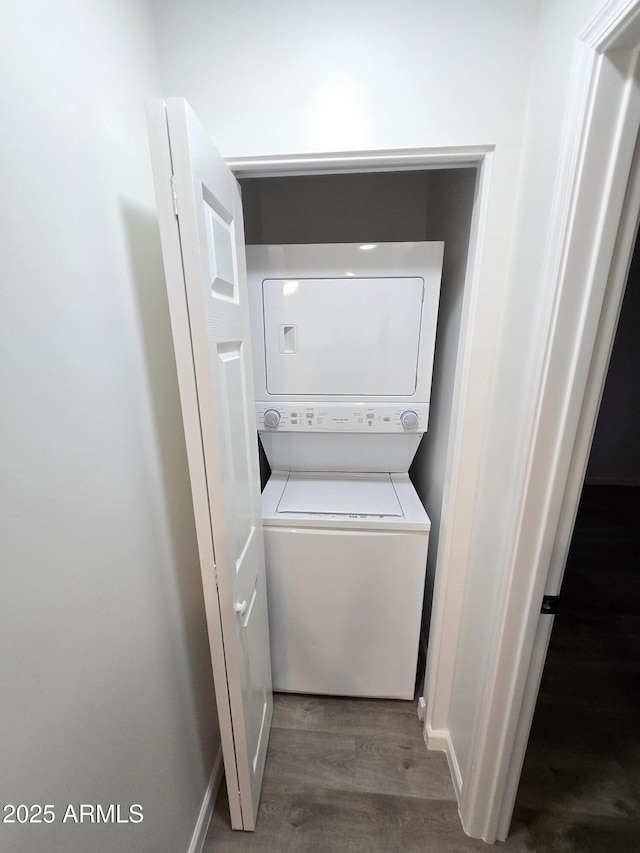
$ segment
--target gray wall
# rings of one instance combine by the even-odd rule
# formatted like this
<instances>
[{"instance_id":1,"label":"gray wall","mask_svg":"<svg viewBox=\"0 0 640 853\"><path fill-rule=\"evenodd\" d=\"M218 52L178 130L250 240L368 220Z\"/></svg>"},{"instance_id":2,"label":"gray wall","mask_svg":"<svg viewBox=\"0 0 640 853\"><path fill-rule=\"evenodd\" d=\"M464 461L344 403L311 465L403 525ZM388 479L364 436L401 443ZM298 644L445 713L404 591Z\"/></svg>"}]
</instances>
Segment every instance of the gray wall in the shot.
<instances>
[{"instance_id":1,"label":"gray wall","mask_svg":"<svg viewBox=\"0 0 640 853\"><path fill-rule=\"evenodd\" d=\"M442 240L445 244L442 284L438 320L429 423L429 428L421 444L411 469L411 475L432 523L427 563L427 575L422 636L425 649L428 633L441 522L450 427L453 419L453 392L455 372L459 353L460 333L471 220L475 191L476 171L472 169L434 171L431 175L427 208L427 235L430 240Z\"/></svg>"},{"instance_id":2,"label":"gray wall","mask_svg":"<svg viewBox=\"0 0 640 853\"><path fill-rule=\"evenodd\" d=\"M586 475L587 483L604 484L640 485L640 250L636 247L630 271L600 408Z\"/></svg>"},{"instance_id":3,"label":"gray wall","mask_svg":"<svg viewBox=\"0 0 640 853\"><path fill-rule=\"evenodd\" d=\"M431 172L418 172L386 172L362 174L308 176L296 176L283 178L247 179L241 181L247 242L256 244L350 242L383 242L425 240L427 217L426 202Z\"/></svg>"},{"instance_id":4,"label":"gray wall","mask_svg":"<svg viewBox=\"0 0 640 853\"><path fill-rule=\"evenodd\" d=\"M36 2L5 4L0 46L3 109L0 142L2 189L0 344L0 678L0 803L54 804L57 818L53 825L0 826L2 853L104 853L108 851L187 851L219 744L194 527L145 128L144 99L158 93L150 11L145 1ZM79 803L144 807L141 824L101 825L61 823L66 805Z\"/></svg>"}]
</instances>

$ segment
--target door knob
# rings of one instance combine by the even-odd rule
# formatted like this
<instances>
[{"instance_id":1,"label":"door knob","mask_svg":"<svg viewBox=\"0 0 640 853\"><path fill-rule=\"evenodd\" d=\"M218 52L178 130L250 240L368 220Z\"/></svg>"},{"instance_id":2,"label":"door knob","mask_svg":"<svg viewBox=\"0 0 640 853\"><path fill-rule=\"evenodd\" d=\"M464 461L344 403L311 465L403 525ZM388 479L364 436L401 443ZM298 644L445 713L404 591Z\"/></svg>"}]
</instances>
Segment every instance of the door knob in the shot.
<instances>
[{"instance_id":1,"label":"door knob","mask_svg":"<svg viewBox=\"0 0 640 853\"><path fill-rule=\"evenodd\" d=\"M236 602L235 607L235 612L241 616L245 616L247 609L247 601L243 600L242 602Z\"/></svg>"}]
</instances>

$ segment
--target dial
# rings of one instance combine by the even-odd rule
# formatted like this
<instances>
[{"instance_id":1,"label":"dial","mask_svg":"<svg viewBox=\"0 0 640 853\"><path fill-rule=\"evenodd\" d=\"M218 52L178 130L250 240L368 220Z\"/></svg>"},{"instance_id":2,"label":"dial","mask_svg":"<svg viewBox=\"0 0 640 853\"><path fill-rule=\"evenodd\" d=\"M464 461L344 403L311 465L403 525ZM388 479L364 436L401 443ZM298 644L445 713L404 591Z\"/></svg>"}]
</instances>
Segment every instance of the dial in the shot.
<instances>
[{"instance_id":1,"label":"dial","mask_svg":"<svg viewBox=\"0 0 640 853\"><path fill-rule=\"evenodd\" d=\"M419 416L414 410L408 410L403 412L400 418L402 426L406 429L414 429L418 426L419 422Z\"/></svg>"},{"instance_id":2,"label":"dial","mask_svg":"<svg viewBox=\"0 0 640 853\"><path fill-rule=\"evenodd\" d=\"M267 409L264 414L264 423L266 427L273 428L277 427L279 425L281 417L279 412L274 409Z\"/></svg>"}]
</instances>

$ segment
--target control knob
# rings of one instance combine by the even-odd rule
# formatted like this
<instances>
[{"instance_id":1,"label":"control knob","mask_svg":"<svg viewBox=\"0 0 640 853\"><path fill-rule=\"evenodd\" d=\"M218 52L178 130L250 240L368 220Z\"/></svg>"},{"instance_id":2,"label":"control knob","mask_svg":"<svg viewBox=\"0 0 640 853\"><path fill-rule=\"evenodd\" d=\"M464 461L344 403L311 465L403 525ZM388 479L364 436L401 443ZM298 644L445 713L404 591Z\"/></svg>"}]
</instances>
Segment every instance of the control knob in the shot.
<instances>
[{"instance_id":1,"label":"control knob","mask_svg":"<svg viewBox=\"0 0 640 853\"><path fill-rule=\"evenodd\" d=\"M414 410L408 410L403 412L400 418L402 426L406 429L414 429L418 426L419 422L419 416Z\"/></svg>"},{"instance_id":2,"label":"control knob","mask_svg":"<svg viewBox=\"0 0 640 853\"><path fill-rule=\"evenodd\" d=\"M280 423L281 417L280 413L274 409L267 409L264 414L264 423L266 427L273 428L277 427Z\"/></svg>"}]
</instances>

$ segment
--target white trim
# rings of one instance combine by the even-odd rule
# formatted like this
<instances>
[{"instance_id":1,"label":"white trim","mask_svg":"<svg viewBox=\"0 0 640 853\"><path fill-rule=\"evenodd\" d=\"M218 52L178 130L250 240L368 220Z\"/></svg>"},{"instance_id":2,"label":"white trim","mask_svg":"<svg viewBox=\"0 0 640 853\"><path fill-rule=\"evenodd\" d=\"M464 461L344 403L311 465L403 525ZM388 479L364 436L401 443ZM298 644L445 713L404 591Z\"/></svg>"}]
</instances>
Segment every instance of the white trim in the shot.
<instances>
[{"instance_id":1,"label":"white trim","mask_svg":"<svg viewBox=\"0 0 640 853\"><path fill-rule=\"evenodd\" d=\"M458 760L454 749L449 730L444 729L438 730L434 730L427 724L425 724L424 731L424 737L428 750L440 751L444 752L446 756L457 801L460 802L462 796L463 782Z\"/></svg>"},{"instance_id":2,"label":"white trim","mask_svg":"<svg viewBox=\"0 0 640 853\"><path fill-rule=\"evenodd\" d=\"M475 167L495 148L491 145L455 146L445 148L362 151L252 157L235 157L225 158L227 164L238 178L281 177L303 174L310 175L345 173Z\"/></svg>"},{"instance_id":3,"label":"white trim","mask_svg":"<svg viewBox=\"0 0 640 853\"><path fill-rule=\"evenodd\" d=\"M478 173L476 199L472 216L460 336L467 344L458 355L452 406L453 422L448 441L445 480L436 564L433 600L427 655L424 695L427 709L426 718L430 731L444 730L448 722L461 625L468 556L471 545L471 530L464 536L460 532L464 525L457 524L456 513L473 517L472 509L477 490L478 466L463 460L465 405L471 367L471 348L468 344L476 333L477 302L479 297L482 256L488 211L493 155L487 155ZM478 456L482 450L479 442L471 442L466 445ZM454 571L451 566L463 567L464 577ZM476 472L475 479L470 472Z\"/></svg>"},{"instance_id":4,"label":"white trim","mask_svg":"<svg viewBox=\"0 0 640 853\"><path fill-rule=\"evenodd\" d=\"M638 43L638 37L637 26L640 20L640 8L635 0L609 0L585 29L577 37L592 49L598 53L629 49Z\"/></svg>"},{"instance_id":5,"label":"white trim","mask_svg":"<svg viewBox=\"0 0 640 853\"><path fill-rule=\"evenodd\" d=\"M208 829L224 772L223 761L222 746L220 746L215 759L208 783L201 805L199 813L189 846L188 853L201 853L205 842Z\"/></svg>"},{"instance_id":6,"label":"white trim","mask_svg":"<svg viewBox=\"0 0 640 853\"><path fill-rule=\"evenodd\" d=\"M549 615L539 616L536 636L533 645L533 651L523 695L522 706L515 733L513 747L505 780L505 790L500 807L496 833L496 840L505 841L508 835L523 766L545 661L555 617Z\"/></svg>"},{"instance_id":7,"label":"white trim","mask_svg":"<svg viewBox=\"0 0 640 853\"><path fill-rule=\"evenodd\" d=\"M640 211L640 146L637 142L631 172L606 291L583 404L557 530L554 542L545 594L555 595L559 593L563 577L579 502L586 471L617 327L638 227ZM594 477L587 481L594 484L601 482L608 484L639 485L638 479L621 479L617 481Z\"/></svg>"},{"instance_id":8,"label":"white trim","mask_svg":"<svg viewBox=\"0 0 640 853\"><path fill-rule=\"evenodd\" d=\"M426 746L429 750L446 752L448 747L451 743L450 735L448 730L434 730L425 722L423 734Z\"/></svg>"},{"instance_id":9,"label":"white trim","mask_svg":"<svg viewBox=\"0 0 640 853\"><path fill-rule=\"evenodd\" d=\"M460 811L466 833L492 842L508 823L507 784L520 776L513 764L522 758L525 750L516 748L522 737L524 695L534 673L535 637L562 497L565 489L593 349L640 117L640 94L633 82L637 57L596 55L598 44L578 51L572 89L582 93L578 112L569 117L555 203L548 237L546 263L553 267L541 281L548 282L547 309L543 306L537 339L546 342L544 353L535 354L532 375L536 398L517 470L524 472L515 504L517 512L502 609L503 619L497 631L486 697L472 740L475 749ZM626 7L626 20L633 22L640 1ZM619 44L622 32L616 29Z\"/></svg>"}]
</instances>

